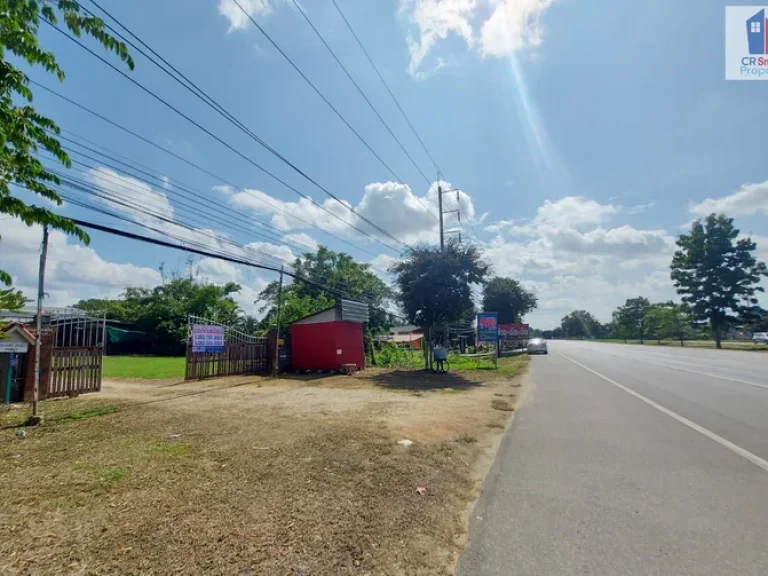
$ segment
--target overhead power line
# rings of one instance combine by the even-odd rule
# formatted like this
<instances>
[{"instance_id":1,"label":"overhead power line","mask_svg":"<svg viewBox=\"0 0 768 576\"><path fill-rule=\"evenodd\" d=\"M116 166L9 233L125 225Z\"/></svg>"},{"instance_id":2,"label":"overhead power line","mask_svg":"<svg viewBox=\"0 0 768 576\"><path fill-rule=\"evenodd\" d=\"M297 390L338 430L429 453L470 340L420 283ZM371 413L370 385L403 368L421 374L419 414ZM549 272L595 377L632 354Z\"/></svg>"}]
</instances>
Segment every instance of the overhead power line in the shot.
<instances>
[{"instance_id":1,"label":"overhead power line","mask_svg":"<svg viewBox=\"0 0 768 576\"><path fill-rule=\"evenodd\" d=\"M231 0L269 42L301 77L356 137L395 179L402 182L400 178L393 170L368 143L330 101L317 87L285 52L242 6L238 0Z\"/></svg>"},{"instance_id":2,"label":"overhead power line","mask_svg":"<svg viewBox=\"0 0 768 576\"><path fill-rule=\"evenodd\" d=\"M279 205L255 194L251 191L235 184L223 177L210 171L174 152L95 111L56 91L35 81L30 79L30 83L42 89L86 113L87 113L166 154L209 176L239 192L243 193L308 226L326 234L346 245L355 248L372 256L377 255L334 234L323 229L316 225L285 209Z\"/></svg>"},{"instance_id":3,"label":"overhead power line","mask_svg":"<svg viewBox=\"0 0 768 576\"><path fill-rule=\"evenodd\" d=\"M248 218L222 203L214 201L199 191L175 180L169 180L169 188L164 188L165 183L160 175L155 175L104 153L63 136L59 137L64 140L102 157L96 158L76 149L66 146L62 146L66 151L97 163L94 165L72 159L76 163L91 169L97 170L102 167L106 167L121 173L150 187L157 186L163 188L163 193L186 198L205 204L207 210L212 210L228 220L224 222L225 226L229 226L238 221L250 229L251 233L259 235L270 242L292 244L297 247L296 242L286 240L283 236L284 231L258 220ZM298 247L299 251L303 251L308 248L314 250L315 246L307 242L300 242L304 247ZM264 229L258 230L252 229L256 223ZM198 213L202 210L203 206L196 206ZM154 182L145 179L150 177Z\"/></svg>"},{"instance_id":4,"label":"overhead power line","mask_svg":"<svg viewBox=\"0 0 768 576\"><path fill-rule=\"evenodd\" d=\"M99 60L143 91L230 150L268 176L307 200L320 209L372 240L381 244L395 252L399 252L399 250L372 236L353 224L345 220L324 206L318 204L311 198L286 182L241 152L171 104L112 64L79 41L51 23L47 20L43 19L52 28ZM261 145L298 173L340 204L386 236L407 247L409 246L398 239L368 219L361 215L306 174L250 131L233 122L237 126ZM208 102L154 61L149 59L187 89L200 98L210 106ZM226 115L216 110L226 118Z\"/></svg>"},{"instance_id":5,"label":"overhead power line","mask_svg":"<svg viewBox=\"0 0 768 576\"><path fill-rule=\"evenodd\" d=\"M336 0L331 0L335 7L341 17L368 61L374 70L400 112L437 171L442 172L412 123L377 67L348 20L341 9Z\"/></svg>"},{"instance_id":6,"label":"overhead power line","mask_svg":"<svg viewBox=\"0 0 768 576\"><path fill-rule=\"evenodd\" d=\"M297 173L376 230L405 247L409 246L384 229L362 215L308 175L252 131L203 90L149 46L135 34L96 2L91 0L93 4L128 34L148 50L166 66L162 65L138 46L108 24L104 25L114 34L146 58L161 70L222 116ZM48 24L120 74L179 114L180 112L119 69L72 37L46 20ZM292 187L288 186L292 190L336 218L377 242L385 244L379 240L372 237L326 208L316 203L309 197ZM274 178L270 173L197 124L192 121L197 127L202 129L265 173ZM87 8L80 6L84 11L94 16ZM386 246L394 251L398 249ZM192 120L182 114L185 119Z\"/></svg>"},{"instance_id":7,"label":"overhead power line","mask_svg":"<svg viewBox=\"0 0 768 576\"><path fill-rule=\"evenodd\" d=\"M209 257L216 258L236 264L278 272L282 271L279 267L267 264L261 264L204 249L185 246L125 231L101 224L77 219L70 219L78 226L130 239L174 249ZM285 274L297 281L313 286L342 298L351 298L350 294L322 284L315 282L296 272L283 270ZM362 300L371 305L370 301Z\"/></svg>"},{"instance_id":8,"label":"overhead power line","mask_svg":"<svg viewBox=\"0 0 768 576\"><path fill-rule=\"evenodd\" d=\"M403 152L426 182L428 186L432 184L431 180L424 173L396 135L378 111L365 93L319 31L304 10L296 0L292 0L294 5L331 55L336 62L341 68L349 80L354 86L382 124L398 145ZM428 212L437 220L437 217L430 211L428 207L422 204Z\"/></svg>"},{"instance_id":9,"label":"overhead power line","mask_svg":"<svg viewBox=\"0 0 768 576\"><path fill-rule=\"evenodd\" d=\"M126 198L120 198L110 194L104 194L102 190L93 187L88 183L69 177L62 177L62 184L67 187L100 199L105 202L117 206L121 206L126 209L151 217L159 222L187 230L198 236L208 238L217 244L227 246L238 250L247 255L252 255L256 262L271 262L290 267L288 263L274 256L253 248L233 241L227 238L178 220L136 203ZM154 229L159 235L173 235L173 231L158 229ZM142 226L143 222L128 218L132 223ZM198 242L187 237L186 242Z\"/></svg>"},{"instance_id":10,"label":"overhead power line","mask_svg":"<svg viewBox=\"0 0 768 576\"><path fill-rule=\"evenodd\" d=\"M331 0L337 11L344 22L371 66L393 101L416 138L438 172L438 181L442 171L429 150L410 119L406 113L378 68L336 0ZM476 240L479 240L473 225L469 219L465 218L471 229L472 233ZM462 209L459 204L458 209Z\"/></svg>"}]
</instances>

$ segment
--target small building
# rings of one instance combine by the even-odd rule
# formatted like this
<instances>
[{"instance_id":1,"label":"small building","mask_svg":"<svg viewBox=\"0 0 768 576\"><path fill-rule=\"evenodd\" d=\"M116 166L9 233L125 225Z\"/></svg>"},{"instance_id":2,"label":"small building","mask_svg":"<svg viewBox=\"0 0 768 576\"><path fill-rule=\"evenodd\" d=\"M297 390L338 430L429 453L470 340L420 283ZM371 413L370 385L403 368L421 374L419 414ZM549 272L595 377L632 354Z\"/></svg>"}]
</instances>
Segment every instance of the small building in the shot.
<instances>
[{"instance_id":1,"label":"small building","mask_svg":"<svg viewBox=\"0 0 768 576\"><path fill-rule=\"evenodd\" d=\"M422 347L424 334L422 328L412 325L406 325L404 326L396 326L391 329L389 334L376 336L375 340L378 342L386 342L393 343L401 347L406 347L415 350L420 350Z\"/></svg>"},{"instance_id":2,"label":"small building","mask_svg":"<svg viewBox=\"0 0 768 576\"><path fill-rule=\"evenodd\" d=\"M340 300L335 306L301 319L291 324L291 352L293 369L301 371L341 371L344 364L351 364L362 370L365 366L364 334L363 324L369 321L368 304L346 300Z\"/></svg>"},{"instance_id":3,"label":"small building","mask_svg":"<svg viewBox=\"0 0 768 576\"><path fill-rule=\"evenodd\" d=\"M23 401L25 386L25 381L29 379L27 375L34 377L34 350L36 338L21 323L11 323L2 329L2 339L0 339L0 403L6 404Z\"/></svg>"}]
</instances>

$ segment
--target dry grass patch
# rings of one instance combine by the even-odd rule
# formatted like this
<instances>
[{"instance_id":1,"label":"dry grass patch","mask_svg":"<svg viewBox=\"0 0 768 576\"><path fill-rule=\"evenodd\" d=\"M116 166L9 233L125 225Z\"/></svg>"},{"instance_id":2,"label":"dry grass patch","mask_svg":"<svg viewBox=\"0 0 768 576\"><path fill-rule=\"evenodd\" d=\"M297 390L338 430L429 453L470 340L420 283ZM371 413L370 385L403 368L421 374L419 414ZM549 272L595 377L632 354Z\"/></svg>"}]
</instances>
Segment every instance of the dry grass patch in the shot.
<instances>
[{"instance_id":1,"label":"dry grass patch","mask_svg":"<svg viewBox=\"0 0 768 576\"><path fill-rule=\"evenodd\" d=\"M0 430L0 477L5 501L0 511L0 574L19 575L44 574L208 574L329 575L447 575L462 544L465 527L462 513L477 492L473 463L501 429L484 424L499 418L488 402L508 381L474 385L448 393L442 388L411 389L383 387L369 377L308 380L232 379L173 385L129 382L108 384L101 395L44 403L45 423L19 440L12 428ZM26 419L26 409L0 410L0 427ZM403 437L415 441L409 448L396 444Z\"/></svg>"},{"instance_id":2,"label":"dry grass patch","mask_svg":"<svg viewBox=\"0 0 768 576\"><path fill-rule=\"evenodd\" d=\"M491 407L496 410L512 412L515 408L511 403L505 400L498 398L494 398L491 402Z\"/></svg>"}]
</instances>

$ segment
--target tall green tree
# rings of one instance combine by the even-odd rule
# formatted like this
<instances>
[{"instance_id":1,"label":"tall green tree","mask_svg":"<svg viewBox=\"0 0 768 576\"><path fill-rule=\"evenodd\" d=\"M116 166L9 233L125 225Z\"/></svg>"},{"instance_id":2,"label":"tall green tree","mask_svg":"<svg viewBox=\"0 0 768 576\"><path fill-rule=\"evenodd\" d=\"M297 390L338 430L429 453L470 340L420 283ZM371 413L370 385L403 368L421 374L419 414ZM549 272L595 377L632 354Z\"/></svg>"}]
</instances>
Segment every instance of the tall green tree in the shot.
<instances>
[{"instance_id":1,"label":"tall green tree","mask_svg":"<svg viewBox=\"0 0 768 576\"><path fill-rule=\"evenodd\" d=\"M424 327L427 343L434 337L434 331L447 323L458 322L472 316L475 312L471 289L473 284L483 284L491 268L483 260L479 250L476 246L449 243L442 252L439 248L429 247L417 247L409 250L403 259L392 265L390 271L394 276L398 292L398 300L408 321L413 324ZM429 346L425 346L425 366L430 367Z\"/></svg>"},{"instance_id":2,"label":"tall green tree","mask_svg":"<svg viewBox=\"0 0 768 576\"><path fill-rule=\"evenodd\" d=\"M498 322L503 323L519 323L524 316L536 308L538 301L536 295L524 288L518 281L511 278L497 277L489 280L483 288L483 311L498 312Z\"/></svg>"},{"instance_id":3,"label":"tall green tree","mask_svg":"<svg viewBox=\"0 0 768 576\"><path fill-rule=\"evenodd\" d=\"M642 344L645 338L648 334L647 319L647 314L651 305L649 299L642 297L627 299L624 305L616 309L613 313L613 321L614 333L616 337L625 339L639 339Z\"/></svg>"},{"instance_id":4,"label":"tall green tree","mask_svg":"<svg viewBox=\"0 0 768 576\"><path fill-rule=\"evenodd\" d=\"M730 324L738 320L739 315L749 311L759 303L754 294L765 291L759 284L763 277L768 275L765 263L757 261L754 255L756 244L749 238L738 239L740 231L733 225L733 219L724 215L710 214L702 225L700 221L693 222L690 234L681 234L677 241L679 249L675 252L671 265L671 276L678 293L689 307L695 319L709 322L717 348L721 348L722 336Z\"/></svg>"},{"instance_id":5,"label":"tall green tree","mask_svg":"<svg viewBox=\"0 0 768 576\"><path fill-rule=\"evenodd\" d=\"M392 290L370 269L370 265L357 262L348 254L335 252L321 245L315 253L306 253L295 260L292 266L296 273L297 278L285 286L283 290L280 324L281 333L285 333L291 323L301 318L323 310L332 307L340 296L368 303L370 318L368 328L375 332L391 326L393 322L392 316L385 311L386 305L394 296ZM262 329L269 329L275 326L277 309L278 281L273 281L259 294L257 302L262 305L260 311L266 314L261 323Z\"/></svg>"},{"instance_id":6,"label":"tall green tree","mask_svg":"<svg viewBox=\"0 0 768 576\"><path fill-rule=\"evenodd\" d=\"M12 185L26 189L60 206L61 198L52 186L61 184L59 178L47 170L35 155L40 148L47 150L68 168L72 163L56 137L61 132L54 121L38 113L32 105L33 95L28 76L8 56L14 56L32 66L40 66L64 82L64 73L53 53L42 48L37 38L41 21L56 25L61 19L71 33L79 37L86 34L95 38L109 51L113 52L133 70L134 63L124 44L104 31L104 24L100 19L82 13L80 5L72 0L0 0L0 213L18 217L27 224L44 224L74 235L87 244L89 237L70 220L57 215L44 206L29 205L13 194ZM0 269L0 284L11 286L11 276Z\"/></svg>"},{"instance_id":7,"label":"tall green tree","mask_svg":"<svg viewBox=\"0 0 768 576\"><path fill-rule=\"evenodd\" d=\"M565 337L570 338L596 338L602 336L602 326L598 320L590 313L584 310L577 310L572 312L561 320L561 329Z\"/></svg>"}]
</instances>

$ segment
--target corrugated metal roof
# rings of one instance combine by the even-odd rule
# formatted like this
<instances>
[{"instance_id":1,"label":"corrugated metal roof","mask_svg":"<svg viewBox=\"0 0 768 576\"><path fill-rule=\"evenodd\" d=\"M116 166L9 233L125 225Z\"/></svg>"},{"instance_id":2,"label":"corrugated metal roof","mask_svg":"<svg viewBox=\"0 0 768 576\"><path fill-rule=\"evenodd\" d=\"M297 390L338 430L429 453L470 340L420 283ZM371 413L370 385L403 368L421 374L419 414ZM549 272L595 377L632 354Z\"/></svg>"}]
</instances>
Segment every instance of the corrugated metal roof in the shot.
<instances>
[{"instance_id":1,"label":"corrugated metal roof","mask_svg":"<svg viewBox=\"0 0 768 576\"><path fill-rule=\"evenodd\" d=\"M350 300L340 299L341 313L341 317L342 321L357 322L364 323L369 322L369 308L368 304Z\"/></svg>"}]
</instances>

